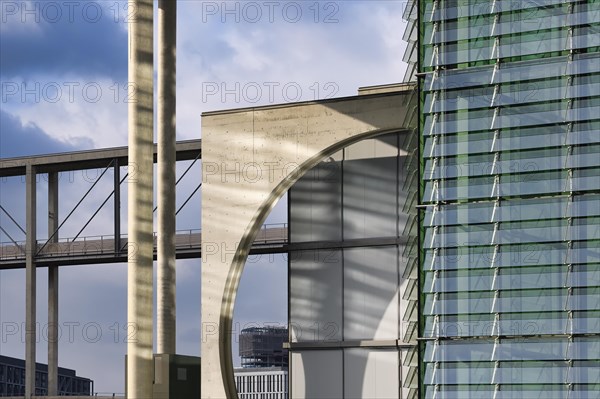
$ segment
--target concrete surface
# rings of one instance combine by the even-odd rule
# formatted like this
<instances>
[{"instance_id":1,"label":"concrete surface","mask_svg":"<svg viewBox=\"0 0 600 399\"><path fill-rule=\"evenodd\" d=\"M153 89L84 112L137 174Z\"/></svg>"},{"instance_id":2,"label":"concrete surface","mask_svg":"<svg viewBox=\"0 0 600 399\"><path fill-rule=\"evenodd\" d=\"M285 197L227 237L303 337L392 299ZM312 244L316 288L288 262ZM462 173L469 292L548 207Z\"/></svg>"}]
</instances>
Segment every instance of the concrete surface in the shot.
<instances>
[{"instance_id":1,"label":"concrete surface","mask_svg":"<svg viewBox=\"0 0 600 399\"><path fill-rule=\"evenodd\" d=\"M231 355L231 326L236 293L247 256L254 238L273 206L297 179L320 161L341 148L368 137L412 128L416 121L416 94L412 86L402 86L399 91L329 100L206 113L202 116L203 158L202 250L203 254L202 275L202 398L237 398Z\"/></svg>"}]
</instances>

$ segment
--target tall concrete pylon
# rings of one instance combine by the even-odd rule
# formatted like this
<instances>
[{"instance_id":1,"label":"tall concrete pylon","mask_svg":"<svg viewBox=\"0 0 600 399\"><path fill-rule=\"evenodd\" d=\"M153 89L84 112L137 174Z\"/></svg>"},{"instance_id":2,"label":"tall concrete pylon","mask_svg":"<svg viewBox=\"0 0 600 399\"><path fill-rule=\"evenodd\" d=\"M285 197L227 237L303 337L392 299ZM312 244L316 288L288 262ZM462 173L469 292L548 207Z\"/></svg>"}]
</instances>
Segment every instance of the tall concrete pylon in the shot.
<instances>
[{"instance_id":1,"label":"tall concrete pylon","mask_svg":"<svg viewBox=\"0 0 600 399\"><path fill-rule=\"evenodd\" d=\"M36 168L32 165L27 165L26 168L26 280L26 312L25 337L26 353L25 376L25 398L29 399L35 395L36 351L36 273L37 266L35 260L37 249L36 214Z\"/></svg>"},{"instance_id":2,"label":"tall concrete pylon","mask_svg":"<svg viewBox=\"0 0 600 399\"><path fill-rule=\"evenodd\" d=\"M48 377L47 392L48 396L58 396L59 393L58 388L59 384L58 369L59 359L58 361L59 339L58 326L59 320L59 266L48 266L48 323L47 327L48 355ZM51 240L54 243L58 243L59 213L59 204L58 200L59 188L58 172L50 172L48 175L48 235L52 234L56 232Z\"/></svg>"},{"instance_id":3,"label":"tall concrete pylon","mask_svg":"<svg viewBox=\"0 0 600 399\"><path fill-rule=\"evenodd\" d=\"M175 244L176 222L176 196L175 192L176 180L176 6L176 0L159 0L158 7L158 97L157 107L158 139L158 191L157 265L157 353L164 354L176 354L176 249Z\"/></svg>"},{"instance_id":4,"label":"tall concrete pylon","mask_svg":"<svg viewBox=\"0 0 600 399\"><path fill-rule=\"evenodd\" d=\"M153 31L153 0L129 0L128 4L132 19L129 23L128 89L129 107L128 112L129 158L128 171L129 175L128 198L128 291L127 360L127 399L152 399L153 381L153 215Z\"/></svg>"}]
</instances>

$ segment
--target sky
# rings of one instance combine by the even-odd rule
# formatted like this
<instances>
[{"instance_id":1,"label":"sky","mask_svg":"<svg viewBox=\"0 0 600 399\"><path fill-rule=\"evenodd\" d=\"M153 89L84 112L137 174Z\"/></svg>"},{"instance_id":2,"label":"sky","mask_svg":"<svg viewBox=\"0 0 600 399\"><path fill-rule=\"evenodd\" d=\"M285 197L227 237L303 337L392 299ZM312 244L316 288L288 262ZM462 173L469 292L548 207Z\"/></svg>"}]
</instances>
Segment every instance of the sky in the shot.
<instances>
[{"instance_id":1,"label":"sky","mask_svg":"<svg viewBox=\"0 0 600 399\"><path fill-rule=\"evenodd\" d=\"M177 90L177 140L201 138L200 117L203 112L216 110L354 95L358 87L402 81L405 68L402 58L406 44L402 42L404 1L217 1L178 1ZM123 1L0 1L0 158L120 146L127 145L127 3ZM94 379L97 393L122 393L124 389L124 329L126 321L126 264L64 267L60 270L60 366L76 369L80 375ZM254 325L286 323L286 259L281 255L250 258L244 273L236 305L234 325L240 328ZM178 261L177 346L180 354L200 355L200 260ZM25 348L21 334L25 311L24 270L0 271L0 354L24 358ZM101 170L60 175L60 216L64 217L101 174ZM110 191L112 177L109 171L60 231L61 237L73 237ZM25 222L24 185L21 178L0 179L0 203L22 226ZM46 269L38 270L37 315L40 327L37 362L47 362L44 323L46 319ZM177 218L177 229L197 229L200 225L200 198L198 194ZM111 207L102 210L84 232L85 236L111 234ZM201 172L197 163L178 188L178 204L194 190ZM24 240L24 234L2 213L0 223L16 240ZM39 176L38 213L45 212L45 176ZM279 205L267 221L274 223L285 222L285 206ZM38 219L39 238L48 237L44 222ZM177 170L180 175L189 164L180 163ZM10 239L0 231L0 243ZM256 290L267 283L273 290Z\"/></svg>"}]
</instances>

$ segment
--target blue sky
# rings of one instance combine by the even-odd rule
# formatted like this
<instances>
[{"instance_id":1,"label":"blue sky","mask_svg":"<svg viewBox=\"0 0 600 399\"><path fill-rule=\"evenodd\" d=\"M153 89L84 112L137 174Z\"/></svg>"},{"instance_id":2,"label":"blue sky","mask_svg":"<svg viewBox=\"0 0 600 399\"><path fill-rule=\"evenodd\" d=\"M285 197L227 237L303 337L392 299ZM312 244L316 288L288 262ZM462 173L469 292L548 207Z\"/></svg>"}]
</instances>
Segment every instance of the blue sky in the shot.
<instances>
[{"instance_id":1,"label":"blue sky","mask_svg":"<svg viewBox=\"0 0 600 399\"><path fill-rule=\"evenodd\" d=\"M178 76L177 135L179 139L201 138L200 115L204 111L351 95L361 86L398 82L403 78L405 66L401 61L405 45L401 39L404 27L402 1L206 2L187 0L178 2ZM127 105L125 101L125 87L127 79L127 9L124 1L28 2L0 0L0 157L7 157L127 145ZM60 321L66 328L60 342L60 363L94 379L98 392L123 392L123 357L126 349L118 329L126 322L126 265L103 265L61 268ZM242 326L248 323L283 322L286 317L285 288L257 296L253 288L261 282L285 283L285 259L263 257L250 263L245 272L236 309L236 319ZM178 352L198 356L200 349L200 261L191 260L178 263ZM24 357L24 346L20 337L5 334L5 327L24 322L24 271L2 271L0 275L0 319L3 329L0 354ZM24 224L24 187L20 179L0 180L0 203ZM94 179L81 175L63 177L60 184L62 202L60 214L64 216ZM110 177L65 227L63 237L74 234L107 193ZM199 227L199 201L195 201L178 220L179 229ZM38 321L46 320L45 299L46 271L42 268L38 274ZM87 228L85 235L110 234L110 209ZM180 196L186 196L196 185L193 178L184 181ZM46 362L45 341L38 343L38 361ZM0 223L18 236L16 229L3 214ZM276 222L285 221L281 207L270 220ZM47 233L40 224L40 238ZM9 240L0 234L0 243ZM44 191L43 178L39 190Z\"/></svg>"}]
</instances>

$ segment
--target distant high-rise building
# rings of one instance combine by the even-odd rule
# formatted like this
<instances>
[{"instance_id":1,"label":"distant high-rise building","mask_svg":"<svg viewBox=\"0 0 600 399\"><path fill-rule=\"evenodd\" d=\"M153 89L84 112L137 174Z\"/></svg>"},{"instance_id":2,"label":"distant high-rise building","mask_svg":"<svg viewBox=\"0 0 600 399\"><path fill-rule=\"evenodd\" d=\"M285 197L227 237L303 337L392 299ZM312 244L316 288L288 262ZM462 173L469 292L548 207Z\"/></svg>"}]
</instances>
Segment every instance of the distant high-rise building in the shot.
<instances>
[{"instance_id":1,"label":"distant high-rise building","mask_svg":"<svg viewBox=\"0 0 600 399\"><path fill-rule=\"evenodd\" d=\"M239 338L239 350L242 368L235 369L235 380L239 399L288 399L288 350L283 348L284 344L288 342L288 329L281 327L254 327L241 330Z\"/></svg>"},{"instance_id":2,"label":"distant high-rise building","mask_svg":"<svg viewBox=\"0 0 600 399\"><path fill-rule=\"evenodd\" d=\"M283 348L284 343L288 342L288 329L281 327L253 327L242 330L239 336L239 354L241 358L241 366L244 368L269 367L277 367L288 368L288 350Z\"/></svg>"},{"instance_id":3,"label":"distant high-rise building","mask_svg":"<svg viewBox=\"0 0 600 399\"><path fill-rule=\"evenodd\" d=\"M4 356L0 356L0 397L13 396L23 396L25 393L25 361L21 359ZM76 371L71 369L59 368L58 373L59 378L58 389L59 396L91 396L93 392L94 382L87 378L77 376ZM36 385L35 396L43 396L47 395L48 378L48 367L44 364L36 363Z\"/></svg>"}]
</instances>

